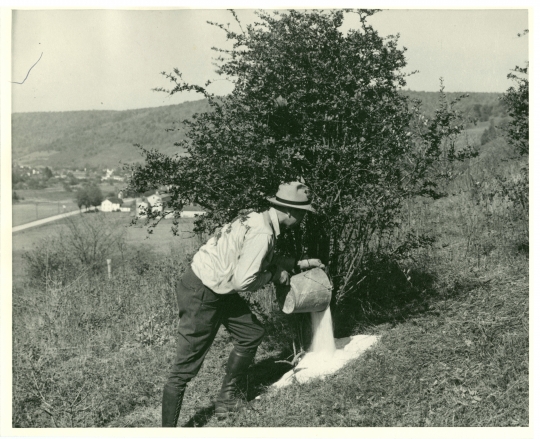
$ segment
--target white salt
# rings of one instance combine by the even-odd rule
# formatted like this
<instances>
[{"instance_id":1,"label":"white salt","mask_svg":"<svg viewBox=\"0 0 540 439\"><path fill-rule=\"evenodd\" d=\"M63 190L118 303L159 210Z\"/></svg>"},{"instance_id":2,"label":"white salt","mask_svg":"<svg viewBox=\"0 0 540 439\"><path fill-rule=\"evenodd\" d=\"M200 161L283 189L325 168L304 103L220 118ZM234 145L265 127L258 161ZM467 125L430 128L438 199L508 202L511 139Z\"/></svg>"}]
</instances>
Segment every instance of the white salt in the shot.
<instances>
[{"instance_id":1,"label":"white salt","mask_svg":"<svg viewBox=\"0 0 540 439\"><path fill-rule=\"evenodd\" d=\"M284 387L295 382L303 383L315 378L322 378L335 372L341 368L349 361L359 356L377 341L377 337L368 335L359 335L335 340L333 334L332 318L330 308L327 308L324 312L311 312L312 324L312 344L308 353L307 352L294 369L288 372L277 382L273 386L277 388Z\"/></svg>"},{"instance_id":2,"label":"white salt","mask_svg":"<svg viewBox=\"0 0 540 439\"><path fill-rule=\"evenodd\" d=\"M326 310L318 312L311 312L312 330L312 342L310 351L317 355L323 355L329 357L333 355L336 349L333 331L333 323L330 308L329 306Z\"/></svg>"}]
</instances>

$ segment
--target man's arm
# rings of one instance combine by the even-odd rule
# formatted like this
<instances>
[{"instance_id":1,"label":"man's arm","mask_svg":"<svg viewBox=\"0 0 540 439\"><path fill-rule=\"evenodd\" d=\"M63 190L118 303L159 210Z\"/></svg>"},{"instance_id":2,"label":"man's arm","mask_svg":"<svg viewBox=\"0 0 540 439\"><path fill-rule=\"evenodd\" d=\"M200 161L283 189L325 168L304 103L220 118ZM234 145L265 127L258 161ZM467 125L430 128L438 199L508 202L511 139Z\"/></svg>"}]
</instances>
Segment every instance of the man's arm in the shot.
<instances>
[{"instance_id":1,"label":"man's arm","mask_svg":"<svg viewBox=\"0 0 540 439\"><path fill-rule=\"evenodd\" d=\"M279 255L275 255L272 259L272 264L274 264L281 267L287 271L292 272L296 267L296 260L294 257Z\"/></svg>"},{"instance_id":2,"label":"man's arm","mask_svg":"<svg viewBox=\"0 0 540 439\"><path fill-rule=\"evenodd\" d=\"M324 268L325 266L320 259L315 258L307 259L303 259L298 261L292 257L279 255L275 255L272 260L272 263L283 268L285 270L289 272L306 270L317 267Z\"/></svg>"},{"instance_id":3,"label":"man's arm","mask_svg":"<svg viewBox=\"0 0 540 439\"><path fill-rule=\"evenodd\" d=\"M272 236L265 234L256 234L247 237L243 244L243 251L238 260L231 279L231 283L235 291L241 292L250 291L255 291L267 283L272 279L273 275L270 271L264 270L262 268L263 261L271 250L272 244Z\"/></svg>"}]
</instances>

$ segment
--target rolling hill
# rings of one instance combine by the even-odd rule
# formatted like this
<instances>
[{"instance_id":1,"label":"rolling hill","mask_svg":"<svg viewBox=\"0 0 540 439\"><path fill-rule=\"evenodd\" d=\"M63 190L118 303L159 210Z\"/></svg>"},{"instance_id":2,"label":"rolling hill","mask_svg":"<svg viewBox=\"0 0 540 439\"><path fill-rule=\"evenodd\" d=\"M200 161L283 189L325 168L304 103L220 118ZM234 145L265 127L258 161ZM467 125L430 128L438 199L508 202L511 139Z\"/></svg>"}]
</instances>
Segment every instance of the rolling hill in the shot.
<instances>
[{"instance_id":1,"label":"rolling hill","mask_svg":"<svg viewBox=\"0 0 540 439\"><path fill-rule=\"evenodd\" d=\"M147 148L155 148L167 154L178 152L179 148L173 144L186 137L182 122L196 114L211 109L205 100L198 100L170 106L119 111L105 111L99 110L89 111L16 113L12 114L12 153L14 162L30 166L45 165L52 168L115 167L122 163L130 163L142 160L139 151L133 145L137 143ZM460 103L460 107L471 116L487 121L489 117L505 115L497 93L470 93L470 97ZM437 106L438 93L428 92L405 91L409 97L422 100L425 114L431 115ZM448 98L453 99L461 93L448 93Z\"/></svg>"},{"instance_id":2,"label":"rolling hill","mask_svg":"<svg viewBox=\"0 0 540 439\"><path fill-rule=\"evenodd\" d=\"M128 163L140 160L139 151L133 146L136 142L147 148L155 148L171 154L179 150L173 143L185 138L181 121L191 118L193 114L209 110L209 105L203 100L174 105L152 108L118 111L83 111L61 112L17 113L12 114L12 146L13 160L19 164L34 165L45 165L55 168L84 167L116 167L119 162Z\"/></svg>"}]
</instances>

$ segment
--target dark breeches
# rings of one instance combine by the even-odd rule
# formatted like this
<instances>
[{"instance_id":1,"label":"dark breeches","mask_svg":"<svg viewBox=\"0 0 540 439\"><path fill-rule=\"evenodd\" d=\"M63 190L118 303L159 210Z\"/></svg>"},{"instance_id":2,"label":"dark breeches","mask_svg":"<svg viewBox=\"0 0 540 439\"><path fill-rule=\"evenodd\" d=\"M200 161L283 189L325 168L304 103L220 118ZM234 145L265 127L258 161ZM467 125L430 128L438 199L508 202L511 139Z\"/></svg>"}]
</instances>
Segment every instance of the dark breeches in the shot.
<instances>
[{"instance_id":1,"label":"dark breeches","mask_svg":"<svg viewBox=\"0 0 540 439\"><path fill-rule=\"evenodd\" d=\"M179 321L176 356L172 365L167 384L178 389L183 389L190 380L196 376L221 324L223 324L233 338L234 350L241 355L250 355L255 353L265 333L264 328L249 308L245 301L236 293L224 295L217 294L205 286L189 266L185 273L178 282L176 288L177 299L179 308Z\"/></svg>"}]
</instances>

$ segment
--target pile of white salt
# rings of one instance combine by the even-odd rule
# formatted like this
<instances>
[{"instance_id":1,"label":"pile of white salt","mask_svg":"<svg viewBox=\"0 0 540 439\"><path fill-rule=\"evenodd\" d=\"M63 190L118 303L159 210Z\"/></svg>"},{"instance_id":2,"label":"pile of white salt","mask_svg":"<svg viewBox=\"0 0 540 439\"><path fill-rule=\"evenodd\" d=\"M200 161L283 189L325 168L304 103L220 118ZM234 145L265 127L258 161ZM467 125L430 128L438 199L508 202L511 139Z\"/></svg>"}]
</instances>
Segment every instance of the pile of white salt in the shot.
<instances>
[{"instance_id":1,"label":"pile of white salt","mask_svg":"<svg viewBox=\"0 0 540 439\"><path fill-rule=\"evenodd\" d=\"M305 354L295 368L285 374L280 380L273 384L274 387L279 388L289 385L295 382L303 383L315 378L323 378L336 372L351 360L358 357L377 341L377 337L372 335L360 335L338 339L334 339L332 319L330 308L328 308L324 311L311 313L312 327L312 343L309 352Z\"/></svg>"}]
</instances>

